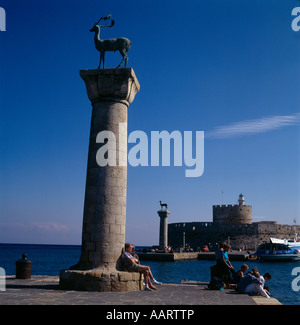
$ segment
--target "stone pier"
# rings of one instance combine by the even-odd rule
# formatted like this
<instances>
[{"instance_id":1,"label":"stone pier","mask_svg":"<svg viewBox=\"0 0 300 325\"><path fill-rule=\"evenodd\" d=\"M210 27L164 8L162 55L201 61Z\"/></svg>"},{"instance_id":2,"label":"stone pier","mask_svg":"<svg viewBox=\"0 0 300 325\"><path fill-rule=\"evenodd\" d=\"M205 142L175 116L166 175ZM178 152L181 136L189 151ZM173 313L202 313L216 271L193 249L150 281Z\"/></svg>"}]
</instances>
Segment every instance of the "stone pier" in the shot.
<instances>
[{"instance_id":1,"label":"stone pier","mask_svg":"<svg viewBox=\"0 0 300 325\"><path fill-rule=\"evenodd\" d=\"M65 288L72 289L98 291L118 291L139 290L141 285L139 273L133 273L123 272L119 260L125 240L126 204L127 174L127 109L139 90L140 86L132 68L124 68L122 69L106 69L80 70L80 76L85 82L87 93L93 107L91 122L87 169L83 220L81 256L78 263L69 270L62 271L60 277L60 284Z\"/></svg>"},{"instance_id":2,"label":"stone pier","mask_svg":"<svg viewBox=\"0 0 300 325\"><path fill-rule=\"evenodd\" d=\"M170 214L170 211L166 210L159 210L157 212L160 218L160 224L159 243L159 249L162 250L166 247L168 246L168 223L167 219L169 214Z\"/></svg>"}]
</instances>

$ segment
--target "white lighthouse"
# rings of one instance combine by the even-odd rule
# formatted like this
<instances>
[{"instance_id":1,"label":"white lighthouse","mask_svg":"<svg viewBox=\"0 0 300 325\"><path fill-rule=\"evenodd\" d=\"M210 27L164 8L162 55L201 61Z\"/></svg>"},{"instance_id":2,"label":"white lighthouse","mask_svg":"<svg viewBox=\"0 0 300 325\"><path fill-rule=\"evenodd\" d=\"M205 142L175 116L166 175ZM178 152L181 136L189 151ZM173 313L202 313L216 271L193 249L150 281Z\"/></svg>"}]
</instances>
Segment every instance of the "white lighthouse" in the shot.
<instances>
[{"instance_id":1,"label":"white lighthouse","mask_svg":"<svg viewBox=\"0 0 300 325\"><path fill-rule=\"evenodd\" d=\"M239 196L238 203L239 201L239 206L244 206L245 200L243 195L242 192Z\"/></svg>"}]
</instances>

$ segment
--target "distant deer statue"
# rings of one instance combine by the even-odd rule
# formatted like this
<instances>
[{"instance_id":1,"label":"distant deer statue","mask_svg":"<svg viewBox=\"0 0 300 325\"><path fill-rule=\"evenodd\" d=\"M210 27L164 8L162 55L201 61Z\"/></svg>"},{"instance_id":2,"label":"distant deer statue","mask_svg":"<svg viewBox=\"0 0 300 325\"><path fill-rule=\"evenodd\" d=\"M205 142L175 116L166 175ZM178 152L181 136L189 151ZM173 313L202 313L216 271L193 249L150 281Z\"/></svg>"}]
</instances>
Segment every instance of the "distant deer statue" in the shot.
<instances>
[{"instance_id":1,"label":"distant deer statue","mask_svg":"<svg viewBox=\"0 0 300 325\"><path fill-rule=\"evenodd\" d=\"M160 202L160 205L162 210L164 206L167 211L167 204L165 203L161 203L163 201L158 201Z\"/></svg>"},{"instance_id":2,"label":"distant deer statue","mask_svg":"<svg viewBox=\"0 0 300 325\"><path fill-rule=\"evenodd\" d=\"M100 28L105 27L112 27L114 24L114 20L112 20L110 15L109 15L105 17L101 17L97 23L96 22L91 30L90 28L90 32L95 32L94 40L96 49L100 52L100 62L98 68L99 70L102 62L103 62L103 70L104 68L104 60L105 52L108 51L114 51L114 52L118 50L122 56L123 57L121 63L116 67L118 68L121 66L125 59L125 63L124 67L128 66L127 65L128 59L127 53L129 50L131 46L131 42L129 39L121 37L122 38L118 38L103 40L100 39ZM110 25L98 25L98 23L102 20L109 20L107 19L111 19L111 23Z\"/></svg>"}]
</instances>

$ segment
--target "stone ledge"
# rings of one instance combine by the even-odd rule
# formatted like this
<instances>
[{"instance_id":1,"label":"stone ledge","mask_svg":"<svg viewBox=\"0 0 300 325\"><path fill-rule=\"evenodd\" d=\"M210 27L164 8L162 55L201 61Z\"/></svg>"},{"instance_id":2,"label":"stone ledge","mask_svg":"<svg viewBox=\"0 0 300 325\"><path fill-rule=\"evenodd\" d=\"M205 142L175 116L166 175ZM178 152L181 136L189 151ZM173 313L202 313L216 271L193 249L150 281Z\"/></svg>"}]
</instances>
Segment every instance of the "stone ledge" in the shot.
<instances>
[{"instance_id":1,"label":"stone ledge","mask_svg":"<svg viewBox=\"0 0 300 325\"><path fill-rule=\"evenodd\" d=\"M267 298L260 296L250 296L254 301L256 304L257 305L282 305L277 299L273 298Z\"/></svg>"},{"instance_id":2,"label":"stone ledge","mask_svg":"<svg viewBox=\"0 0 300 325\"><path fill-rule=\"evenodd\" d=\"M125 272L114 270L101 270L93 269L88 271L74 270L62 270L60 273L60 284L61 288L67 290L90 291L108 292L137 291L141 290L143 286L141 274L137 272Z\"/></svg>"}]
</instances>

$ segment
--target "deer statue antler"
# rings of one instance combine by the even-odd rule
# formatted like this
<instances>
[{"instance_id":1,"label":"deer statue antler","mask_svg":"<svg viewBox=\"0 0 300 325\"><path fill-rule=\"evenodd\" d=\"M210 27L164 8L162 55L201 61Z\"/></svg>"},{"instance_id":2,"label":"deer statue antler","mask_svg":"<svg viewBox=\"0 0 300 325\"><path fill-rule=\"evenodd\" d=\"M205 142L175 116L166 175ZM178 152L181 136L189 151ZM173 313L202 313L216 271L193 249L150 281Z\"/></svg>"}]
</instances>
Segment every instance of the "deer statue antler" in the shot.
<instances>
[{"instance_id":1,"label":"deer statue antler","mask_svg":"<svg viewBox=\"0 0 300 325\"><path fill-rule=\"evenodd\" d=\"M116 22L112 19L111 18L112 15L110 14L105 17L101 17L98 21L98 22L93 25L97 25L101 20L105 20L105 21L109 19L111 19L111 25L102 25L99 27L112 27L115 23Z\"/></svg>"}]
</instances>

